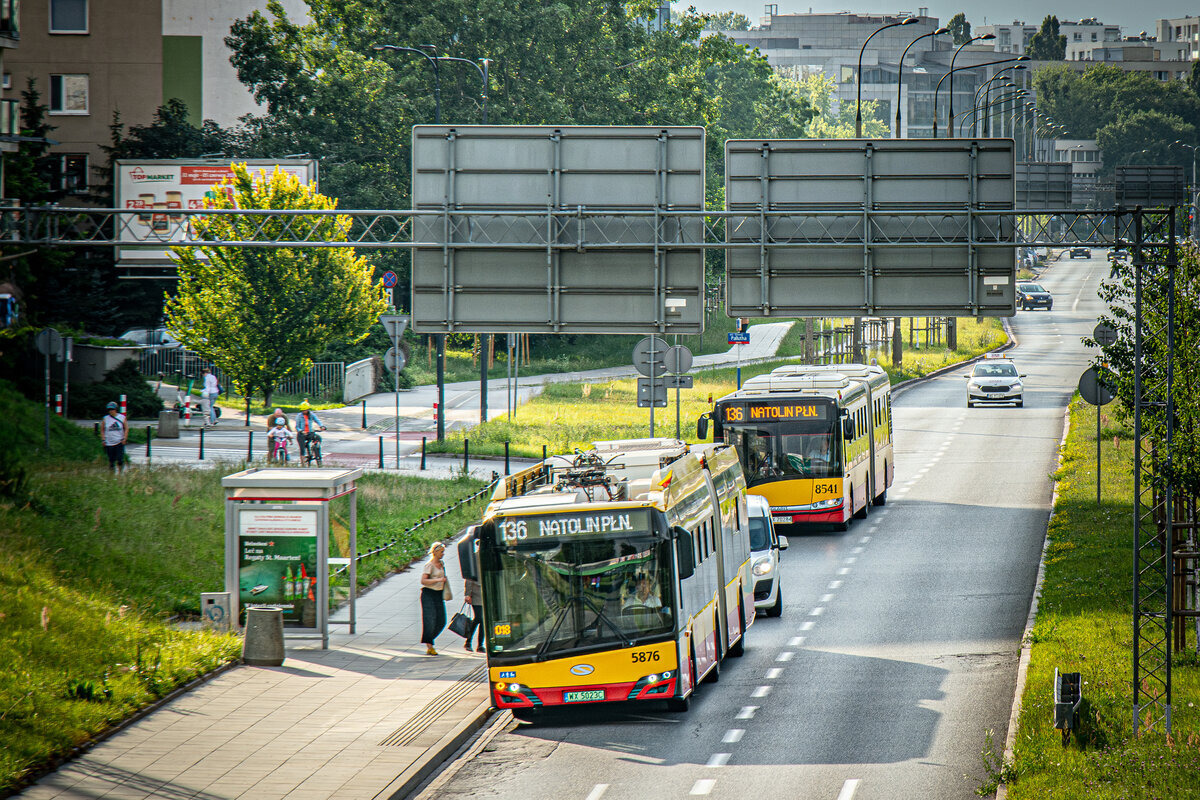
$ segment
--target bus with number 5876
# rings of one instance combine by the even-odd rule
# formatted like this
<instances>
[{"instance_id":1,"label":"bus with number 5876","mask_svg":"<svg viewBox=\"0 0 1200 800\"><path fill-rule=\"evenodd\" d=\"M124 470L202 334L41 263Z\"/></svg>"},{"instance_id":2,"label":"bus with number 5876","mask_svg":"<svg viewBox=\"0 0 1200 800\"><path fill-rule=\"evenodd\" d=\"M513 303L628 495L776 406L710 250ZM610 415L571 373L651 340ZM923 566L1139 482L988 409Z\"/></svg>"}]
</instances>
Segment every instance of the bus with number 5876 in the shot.
<instances>
[{"instance_id":1,"label":"bus with number 5876","mask_svg":"<svg viewBox=\"0 0 1200 800\"><path fill-rule=\"evenodd\" d=\"M672 710L686 710L699 683L719 677L723 657L742 655L745 633L754 620L753 578L750 572L749 522L742 469L734 449L723 444L691 446L675 439L634 439L594 443L594 450L553 457L499 482L483 518L458 545L464 575L473 574L482 586L490 690L495 706L526 719L549 707L620 701L664 701Z\"/></svg>"}]
</instances>

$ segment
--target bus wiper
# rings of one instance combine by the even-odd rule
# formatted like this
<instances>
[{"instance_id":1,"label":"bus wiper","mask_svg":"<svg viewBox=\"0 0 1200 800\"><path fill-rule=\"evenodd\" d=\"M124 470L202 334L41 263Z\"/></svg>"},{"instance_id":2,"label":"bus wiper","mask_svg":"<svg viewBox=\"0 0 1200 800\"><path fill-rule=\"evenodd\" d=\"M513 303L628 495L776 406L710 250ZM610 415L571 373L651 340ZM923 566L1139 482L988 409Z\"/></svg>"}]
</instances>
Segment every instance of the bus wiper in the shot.
<instances>
[{"instance_id":1,"label":"bus wiper","mask_svg":"<svg viewBox=\"0 0 1200 800\"><path fill-rule=\"evenodd\" d=\"M573 600L565 604L559 612L556 620L550 632L539 648L534 657L534 661L540 661L547 651L566 618L567 614L571 607Z\"/></svg>"},{"instance_id":2,"label":"bus wiper","mask_svg":"<svg viewBox=\"0 0 1200 800\"><path fill-rule=\"evenodd\" d=\"M632 646L633 642L611 619L603 610L602 606L597 606L593 601L581 595L577 599L582 600L587 607L596 614L597 620L605 623L612 629L619 639L625 642L626 646Z\"/></svg>"}]
</instances>

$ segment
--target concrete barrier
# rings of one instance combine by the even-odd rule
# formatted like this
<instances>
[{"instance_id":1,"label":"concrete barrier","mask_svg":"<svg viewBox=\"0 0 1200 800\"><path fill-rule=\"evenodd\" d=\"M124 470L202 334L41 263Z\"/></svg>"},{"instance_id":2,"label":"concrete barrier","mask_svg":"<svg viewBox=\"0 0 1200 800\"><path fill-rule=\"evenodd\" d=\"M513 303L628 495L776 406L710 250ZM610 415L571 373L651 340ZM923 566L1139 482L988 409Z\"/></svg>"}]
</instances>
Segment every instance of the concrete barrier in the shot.
<instances>
[{"instance_id":1,"label":"concrete barrier","mask_svg":"<svg viewBox=\"0 0 1200 800\"><path fill-rule=\"evenodd\" d=\"M249 607L246 611L246 623L242 659L245 664L256 666L281 666L284 660L284 643L282 610L274 607Z\"/></svg>"},{"instance_id":2,"label":"concrete barrier","mask_svg":"<svg viewBox=\"0 0 1200 800\"><path fill-rule=\"evenodd\" d=\"M346 366L343 388L343 402L349 404L375 392L379 374L382 369L382 361L377 357L372 357L352 363Z\"/></svg>"}]
</instances>

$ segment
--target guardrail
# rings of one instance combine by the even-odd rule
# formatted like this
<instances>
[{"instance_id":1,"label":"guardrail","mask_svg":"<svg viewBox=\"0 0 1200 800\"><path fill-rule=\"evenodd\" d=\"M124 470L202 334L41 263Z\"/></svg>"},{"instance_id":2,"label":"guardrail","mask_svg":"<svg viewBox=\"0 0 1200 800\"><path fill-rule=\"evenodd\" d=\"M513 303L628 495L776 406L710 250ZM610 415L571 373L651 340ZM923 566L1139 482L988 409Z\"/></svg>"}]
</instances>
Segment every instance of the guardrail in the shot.
<instances>
[{"instance_id":1,"label":"guardrail","mask_svg":"<svg viewBox=\"0 0 1200 800\"><path fill-rule=\"evenodd\" d=\"M217 364L202 357L197 353L182 347L156 347L143 348L139 356L139 367L142 374L151 377L180 375L186 378L199 378L204 368L212 370L223 387L230 388L226 376ZM275 387L275 392L290 395L300 395L312 398L329 398L341 400L345 377L346 366L344 362L315 362L307 374L300 378L283 382Z\"/></svg>"}]
</instances>

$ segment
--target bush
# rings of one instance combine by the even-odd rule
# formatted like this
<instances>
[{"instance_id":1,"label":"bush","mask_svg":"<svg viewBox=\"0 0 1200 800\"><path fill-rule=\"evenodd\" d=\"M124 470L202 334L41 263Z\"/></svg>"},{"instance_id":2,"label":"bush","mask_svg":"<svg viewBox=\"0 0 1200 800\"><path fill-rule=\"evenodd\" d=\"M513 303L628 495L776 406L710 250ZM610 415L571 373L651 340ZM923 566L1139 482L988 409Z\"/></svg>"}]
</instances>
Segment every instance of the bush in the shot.
<instances>
[{"instance_id":1,"label":"bush","mask_svg":"<svg viewBox=\"0 0 1200 800\"><path fill-rule=\"evenodd\" d=\"M129 418L154 418L163 407L163 403L138 370L136 363L132 359L128 359L106 374L104 380L100 383L72 386L70 397L70 409L73 416L98 418L104 415L107 403L118 401L120 394L126 395Z\"/></svg>"}]
</instances>

